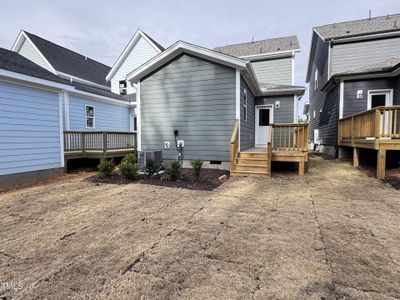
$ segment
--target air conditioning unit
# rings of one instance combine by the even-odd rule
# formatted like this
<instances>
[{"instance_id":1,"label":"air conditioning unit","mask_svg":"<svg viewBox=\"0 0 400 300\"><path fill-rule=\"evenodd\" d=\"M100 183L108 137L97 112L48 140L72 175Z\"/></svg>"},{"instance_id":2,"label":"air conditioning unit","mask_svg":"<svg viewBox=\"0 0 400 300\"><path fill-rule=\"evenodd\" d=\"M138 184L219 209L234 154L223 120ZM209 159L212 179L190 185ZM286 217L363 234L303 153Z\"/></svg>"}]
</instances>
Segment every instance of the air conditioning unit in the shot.
<instances>
[{"instance_id":1,"label":"air conditioning unit","mask_svg":"<svg viewBox=\"0 0 400 300\"><path fill-rule=\"evenodd\" d=\"M154 161L156 169L159 170L160 170L162 161L162 151L160 150L153 150L151 151L138 151L138 159L139 169L143 171L144 170L146 169L146 164L148 160L150 160Z\"/></svg>"}]
</instances>

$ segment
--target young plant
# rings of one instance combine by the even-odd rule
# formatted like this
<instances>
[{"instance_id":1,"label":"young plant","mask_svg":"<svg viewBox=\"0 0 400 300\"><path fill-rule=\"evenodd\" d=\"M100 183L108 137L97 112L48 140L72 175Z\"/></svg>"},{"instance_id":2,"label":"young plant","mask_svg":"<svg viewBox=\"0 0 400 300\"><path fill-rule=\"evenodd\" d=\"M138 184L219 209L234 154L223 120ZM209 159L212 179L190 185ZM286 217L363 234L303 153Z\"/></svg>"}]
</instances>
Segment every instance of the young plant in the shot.
<instances>
[{"instance_id":1,"label":"young plant","mask_svg":"<svg viewBox=\"0 0 400 300\"><path fill-rule=\"evenodd\" d=\"M191 161L192 171L192 175L195 180L198 180L200 178L201 170L203 165L203 161L201 160L193 160Z\"/></svg>"},{"instance_id":2,"label":"young plant","mask_svg":"<svg viewBox=\"0 0 400 300\"><path fill-rule=\"evenodd\" d=\"M157 169L156 165L154 161L150 159L146 160L146 167L145 165L147 175L150 177L154 175L157 171Z\"/></svg>"},{"instance_id":3,"label":"young plant","mask_svg":"<svg viewBox=\"0 0 400 300\"><path fill-rule=\"evenodd\" d=\"M172 161L171 165L170 166L167 170L167 176L168 180L172 181L176 181L180 179L181 179L181 166L179 161Z\"/></svg>"},{"instance_id":4,"label":"young plant","mask_svg":"<svg viewBox=\"0 0 400 300\"><path fill-rule=\"evenodd\" d=\"M138 175L139 168L137 163L136 156L133 154L129 154L124 157L119 166L119 168L124 177L131 180L137 179Z\"/></svg>"},{"instance_id":5,"label":"young plant","mask_svg":"<svg viewBox=\"0 0 400 300\"><path fill-rule=\"evenodd\" d=\"M98 165L99 173L100 177L110 177L112 173L116 166L113 160L101 159L99 166Z\"/></svg>"}]
</instances>

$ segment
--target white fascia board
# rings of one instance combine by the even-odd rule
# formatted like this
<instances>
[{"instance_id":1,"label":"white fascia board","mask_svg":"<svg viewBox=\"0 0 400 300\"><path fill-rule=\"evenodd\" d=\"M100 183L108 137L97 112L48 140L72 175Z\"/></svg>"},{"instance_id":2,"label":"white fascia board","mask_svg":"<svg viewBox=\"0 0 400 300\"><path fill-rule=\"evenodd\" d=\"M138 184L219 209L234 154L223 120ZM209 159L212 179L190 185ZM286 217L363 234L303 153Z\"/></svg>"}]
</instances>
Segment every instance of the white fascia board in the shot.
<instances>
[{"instance_id":1,"label":"white fascia board","mask_svg":"<svg viewBox=\"0 0 400 300\"><path fill-rule=\"evenodd\" d=\"M105 80L110 81L113 76L120 67L132 49L139 39L141 37L145 39L158 53L162 52L146 35L139 29L138 29L130 41L116 61L108 74L107 75Z\"/></svg>"},{"instance_id":2,"label":"white fascia board","mask_svg":"<svg viewBox=\"0 0 400 300\"><path fill-rule=\"evenodd\" d=\"M387 32L372 34L367 34L358 36L348 37L344 37L332 38L331 40L333 44L347 43L350 42L364 41L372 39L380 38L384 38L395 37L400 35L400 30L396 30L398 31Z\"/></svg>"},{"instance_id":3,"label":"white fascia board","mask_svg":"<svg viewBox=\"0 0 400 300\"><path fill-rule=\"evenodd\" d=\"M141 116L141 82L139 81L136 86L137 94L136 101L137 105L136 103L137 128L137 144L136 146L138 151L141 151L142 149L141 145L142 139L141 140L142 135Z\"/></svg>"},{"instance_id":4,"label":"white fascia board","mask_svg":"<svg viewBox=\"0 0 400 300\"><path fill-rule=\"evenodd\" d=\"M318 35L315 30L314 28L312 34L311 39L311 43L309 51L309 55L307 71L306 76L306 83L309 83L311 77L312 63L315 55L315 49L316 43L315 36Z\"/></svg>"},{"instance_id":5,"label":"white fascia board","mask_svg":"<svg viewBox=\"0 0 400 300\"><path fill-rule=\"evenodd\" d=\"M246 69L246 61L239 58L232 57L209 49L198 46L181 41L179 41L166 50L144 64L132 72L127 75L127 80L133 82L137 81L144 76L155 70L160 67L164 64L172 59L182 53L187 53L204 59L231 67L237 69Z\"/></svg>"},{"instance_id":6,"label":"white fascia board","mask_svg":"<svg viewBox=\"0 0 400 300\"><path fill-rule=\"evenodd\" d=\"M60 157L61 167L63 167L65 166L64 147L64 136L63 132L64 132L63 122L62 105L64 98L64 92L60 91L58 95L59 95L59 128L60 148Z\"/></svg>"},{"instance_id":7,"label":"white fascia board","mask_svg":"<svg viewBox=\"0 0 400 300\"><path fill-rule=\"evenodd\" d=\"M110 87L103 85L95 83L91 81L80 78L66 73L58 71L56 71L59 76L65 79L71 80L88 85L98 88L108 91L112 90L111 89Z\"/></svg>"},{"instance_id":8,"label":"white fascia board","mask_svg":"<svg viewBox=\"0 0 400 300\"><path fill-rule=\"evenodd\" d=\"M17 39L12 48L12 51L16 52L20 52L19 51L24 41L27 40L29 41L37 52L49 67L51 72L55 74L57 74L56 70L54 68L49 62L46 57L42 54L36 46L29 38L27 34L22 30L19 35Z\"/></svg>"},{"instance_id":9,"label":"white fascia board","mask_svg":"<svg viewBox=\"0 0 400 300\"><path fill-rule=\"evenodd\" d=\"M325 41L325 38L315 29L317 28L313 28L313 32L317 35L324 41Z\"/></svg>"},{"instance_id":10,"label":"white fascia board","mask_svg":"<svg viewBox=\"0 0 400 300\"><path fill-rule=\"evenodd\" d=\"M246 60L251 60L249 61L260 59L272 59L282 57L290 57L294 54L292 53L297 53L301 51L301 49L293 49L295 50L277 51L278 52L263 53L259 54L244 56L239 57Z\"/></svg>"},{"instance_id":11,"label":"white fascia board","mask_svg":"<svg viewBox=\"0 0 400 300\"><path fill-rule=\"evenodd\" d=\"M0 69L0 78L9 79L14 82L25 83L31 86L40 87L46 89L55 90L53 89L59 90L63 90L63 89L67 90L72 89L75 87L68 85L64 84L55 82L48 80L39 78L10 71L6 70Z\"/></svg>"}]
</instances>

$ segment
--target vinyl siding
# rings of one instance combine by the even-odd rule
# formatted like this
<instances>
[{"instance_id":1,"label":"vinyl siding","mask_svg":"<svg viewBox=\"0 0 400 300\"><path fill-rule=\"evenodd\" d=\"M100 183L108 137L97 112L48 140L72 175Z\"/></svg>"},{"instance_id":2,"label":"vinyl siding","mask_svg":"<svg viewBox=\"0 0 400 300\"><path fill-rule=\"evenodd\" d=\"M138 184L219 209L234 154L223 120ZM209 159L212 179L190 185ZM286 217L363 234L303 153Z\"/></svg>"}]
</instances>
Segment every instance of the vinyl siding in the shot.
<instances>
[{"instance_id":1,"label":"vinyl siding","mask_svg":"<svg viewBox=\"0 0 400 300\"><path fill-rule=\"evenodd\" d=\"M294 96L272 96L270 97L256 98L255 105L273 105L273 123L293 123L294 119ZM280 100L280 108L275 108L275 102Z\"/></svg>"},{"instance_id":2,"label":"vinyl siding","mask_svg":"<svg viewBox=\"0 0 400 300\"><path fill-rule=\"evenodd\" d=\"M230 139L235 121L235 87L236 81L235 70L230 68L184 54L163 67L141 82L141 106L142 150L163 150L163 159L169 160L178 158L174 140L174 129L180 130L178 138L185 141L184 154L184 160L201 159L207 161L212 160L229 161ZM164 141L170 141L171 149L164 149Z\"/></svg>"},{"instance_id":3,"label":"vinyl siding","mask_svg":"<svg viewBox=\"0 0 400 300\"><path fill-rule=\"evenodd\" d=\"M69 108L70 130L83 131L88 130L119 131L130 131L130 115L130 108L127 106L121 106L109 103L102 102L87 98L70 95ZM93 105L95 108L95 129L86 129L85 105Z\"/></svg>"},{"instance_id":4,"label":"vinyl siding","mask_svg":"<svg viewBox=\"0 0 400 300\"><path fill-rule=\"evenodd\" d=\"M57 168L61 167L60 131L59 114L59 94L41 90L3 82L0 82L0 175L12 174L26 172Z\"/></svg>"},{"instance_id":5,"label":"vinyl siding","mask_svg":"<svg viewBox=\"0 0 400 300\"><path fill-rule=\"evenodd\" d=\"M393 80L394 88L394 97L393 101L394 105L400 105L400 76L399 76Z\"/></svg>"},{"instance_id":6,"label":"vinyl siding","mask_svg":"<svg viewBox=\"0 0 400 300\"><path fill-rule=\"evenodd\" d=\"M258 81L266 83L293 85L292 78L292 58L290 57L288 58L283 58L275 59L260 61L255 61L251 63Z\"/></svg>"},{"instance_id":7,"label":"vinyl siding","mask_svg":"<svg viewBox=\"0 0 400 300\"><path fill-rule=\"evenodd\" d=\"M352 43L334 45L331 52L332 66L332 74L344 72L356 68L381 62L390 58L399 56L400 42L400 37L395 38L389 38L385 39Z\"/></svg>"},{"instance_id":8,"label":"vinyl siding","mask_svg":"<svg viewBox=\"0 0 400 300\"><path fill-rule=\"evenodd\" d=\"M240 150L245 150L254 147L255 143L255 100L253 95L250 89L245 81L241 78L240 97L241 101L240 110ZM246 88L248 100L247 107L247 122L244 121L244 91Z\"/></svg>"},{"instance_id":9,"label":"vinyl siding","mask_svg":"<svg viewBox=\"0 0 400 300\"><path fill-rule=\"evenodd\" d=\"M374 79L376 80L358 81L354 81L344 82L344 95L343 116L345 117L367 110L368 106L368 90L387 89L394 89L396 81L392 79ZM362 89L363 93L363 99L357 99L357 91Z\"/></svg>"},{"instance_id":10,"label":"vinyl siding","mask_svg":"<svg viewBox=\"0 0 400 300\"><path fill-rule=\"evenodd\" d=\"M328 61L329 45L327 42L323 42L320 38L316 36L317 41L316 42L314 60L312 64L311 76L309 84L309 97L310 107L309 111L310 115L309 132L309 138L312 143L313 141L314 133L314 129L320 129L319 135L325 142L329 142L332 146L336 144L336 136L332 136L335 126L337 127L337 120L332 119L332 115L334 115L336 111L333 111L329 114L328 110L330 105L333 110L337 109L338 103L327 103L328 99L328 94L321 91L321 87L327 82L328 76ZM318 89L315 91L315 72L318 68ZM313 117L313 111L316 111L316 118ZM324 113L320 113L321 109ZM324 126L324 128L320 128L320 126ZM331 101L333 96L331 94Z\"/></svg>"},{"instance_id":11,"label":"vinyl siding","mask_svg":"<svg viewBox=\"0 0 400 300\"><path fill-rule=\"evenodd\" d=\"M25 39L18 53L28 59L35 63L51 72L52 72L48 65L43 58L35 48L29 40Z\"/></svg>"},{"instance_id":12,"label":"vinyl siding","mask_svg":"<svg viewBox=\"0 0 400 300\"><path fill-rule=\"evenodd\" d=\"M316 114L318 122L314 128L319 129L319 139L321 144L326 145L331 145L336 146L337 142L339 111L339 87L336 87L330 91L326 95L325 100L321 103L322 105L320 109L316 111ZM310 118L313 118L312 114ZM313 136L313 131L311 133Z\"/></svg>"},{"instance_id":13,"label":"vinyl siding","mask_svg":"<svg viewBox=\"0 0 400 300\"><path fill-rule=\"evenodd\" d=\"M133 47L128 55L124 61L114 75L111 80L111 91L115 93L119 94L119 81L125 80L126 75L134 70L158 54L158 53L142 36ZM129 83L127 86L127 93L129 94L135 92L135 90Z\"/></svg>"}]
</instances>

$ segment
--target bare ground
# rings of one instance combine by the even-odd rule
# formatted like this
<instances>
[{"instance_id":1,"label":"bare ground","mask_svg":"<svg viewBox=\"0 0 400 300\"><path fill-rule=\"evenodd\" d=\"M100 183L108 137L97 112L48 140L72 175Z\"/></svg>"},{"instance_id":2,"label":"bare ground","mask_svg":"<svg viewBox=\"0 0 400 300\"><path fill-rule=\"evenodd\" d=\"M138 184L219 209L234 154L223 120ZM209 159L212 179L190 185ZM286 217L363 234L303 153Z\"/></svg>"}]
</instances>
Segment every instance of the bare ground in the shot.
<instances>
[{"instance_id":1,"label":"bare ground","mask_svg":"<svg viewBox=\"0 0 400 300\"><path fill-rule=\"evenodd\" d=\"M303 178L291 175L276 175L270 179L248 178L233 178L214 191L197 191L140 184L117 185L89 183L81 177L75 177L0 195L0 295L7 299L84 299L91 298L114 299L368 299L400 299L400 192L383 183L356 170L346 163L313 157L308 175Z\"/></svg>"}]
</instances>

